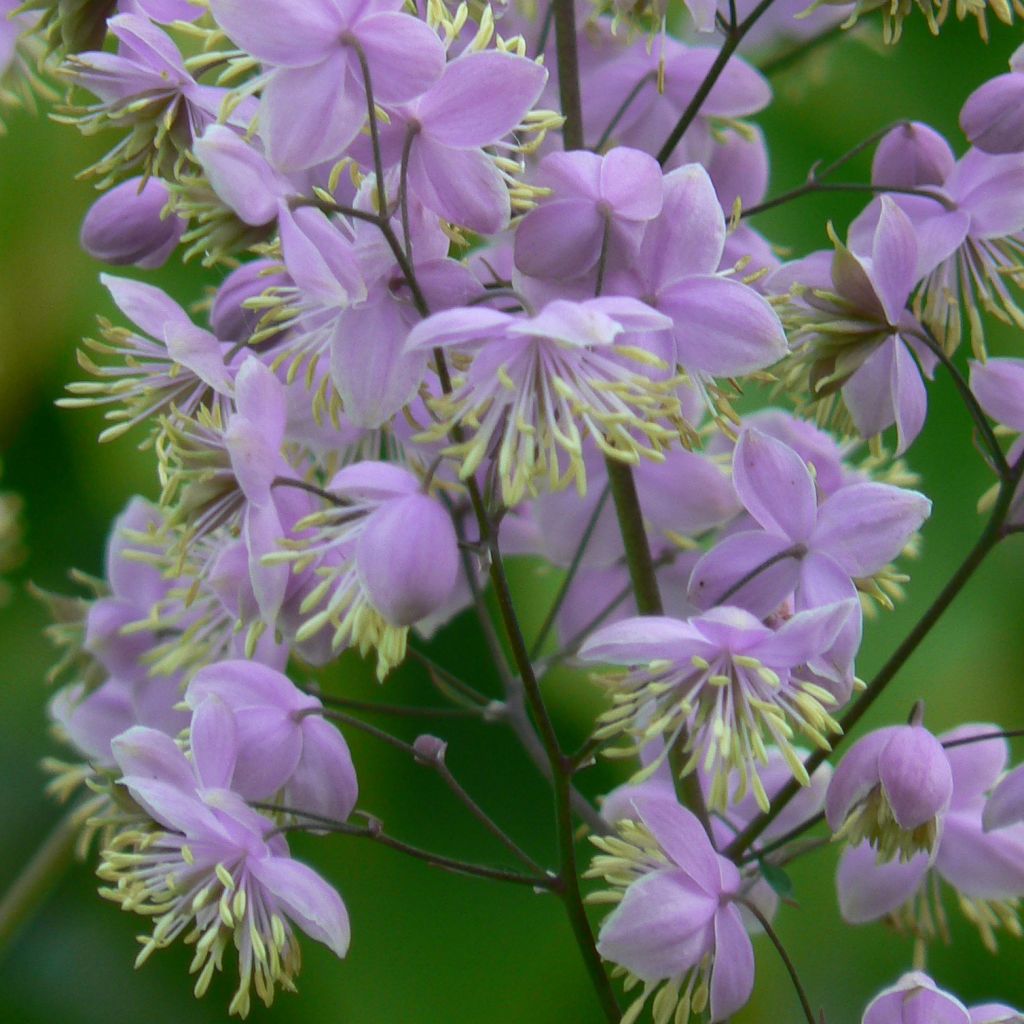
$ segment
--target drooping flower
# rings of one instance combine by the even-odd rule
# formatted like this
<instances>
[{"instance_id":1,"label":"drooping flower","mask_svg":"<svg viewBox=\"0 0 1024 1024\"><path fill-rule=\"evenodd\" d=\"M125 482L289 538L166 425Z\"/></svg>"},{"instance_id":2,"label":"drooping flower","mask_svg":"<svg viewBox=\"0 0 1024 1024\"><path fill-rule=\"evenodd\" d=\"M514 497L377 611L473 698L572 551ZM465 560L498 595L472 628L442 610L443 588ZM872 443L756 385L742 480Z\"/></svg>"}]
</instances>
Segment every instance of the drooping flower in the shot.
<instances>
[{"instance_id":1,"label":"drooping flower","mask_svg":"<svg viewBox=\"0 0 1024 1024\"><path fill-rule=\"evenodd\" d=\"M586 486L582 441L588 435L607 456L633 464L642 456L657 458L681 430L678 383L665 364L628 343L630 331L658 331L670 325L668 318L631 298L604 297L577 303L559 300L549 303L537 316L526 318L479 307L455 309L429 317L410 332L406 351L452 349L466 373L455 381L454 393L434 401L442 421L421 435L427 440L441 439L457 426L472 434L446 451L461 460L461 478L470 477L487 457L493 457L505 505L514 506L545 477L553 490L574 482L582 493ZM654 362L667 377L658 381L639 371ZM474 349L471 362L460 359L460 350Z\"/></svg>"},{"instance_id":2,"label":"drooping flower","mask_svg":"<svg viewBox=\"0 0 1024 1024\"><path fill-rule=\"evenodd\" d=\"M1019 47L1010 58L1010 72L986 81L969 96L960 112L960 125L968 139L977 149L990 154L1021 153L1024 149L1024 47Z\"/></svg>"},{"instance_id":3,"label":"drooping flower","mask_svg":"<svg viewBox=\"0 0 1024 1024\"><path fill-rule=\"evenodd\" d=\"M918 240L913 309L917 318L931 329L950 354L959 346L966 317L973 354L982 359L985 352L984 312L1018 327L1024 324L1024 313L1018 305L1015 293L1024 243L1024 161L1019 154L992 155L973 148L954 163L951 150L943 159L934 151L927 181L912 181L907 184L929 195L892 195L873 201L850 226L850 245L857 253L868 253L880 220L882 203L895 203L908 216ZM947 169L939 182L931 180L939 167ZM898 134L898 150L912 144ZM933 138L933 151L939 148Z\"/></svg>"},{"instance_id":4,"label":"drooping flower","mask_svg":"<svg viewBox=\"0 0 1024 1024\"><path fill-rule=\"evenodd\" d=\"M366 461L349 465L336 474L327 487L333 503L298 524L304 536L283 542L285 550L264 557L265 562L277 565L292 563L295 572L310 572L310 579L284 611L296 620L295 639L304 642L327 628L331 650L355 646L363 653L376 649L380 680L404 658L409 627L444 606L454 589L459 568L457 541L451 518L441 502L423 492L415 474L398 465Z\"/></svg>"},{"instance_id":5,"label":"drooping flower","mask_svg":"<svg viewBox=\"0 0 1024 1024\"><path fill-rule=\"evenodd\" d=\"M355 807L358 789L351 756L342 734L322 717L320 700L301 691L281 672L249 661L233 660L209 665L197 672L188 685L185 700L195 713L211 697L223 702L233 715L236 755L229 787L248 800L267 800L280 791L283 805L344 822Z\"/></svg>"},{"instance_id":6,"label":"drooping flower","mask_svg":"<svg viewBox=\"0 0 1024 1024\"><path fill-rule=\"evenodd\" d=\"M866 1009L861 1024L914 1024L925 1021L931 1024L971 1024L971 1018L966 1007L958 1000L938 988L930 977L920 972L915 971L905 975L893 986L885 990L873 999Z\"/></svg>"},{"instance_id":7,"label":"drooping flower","mask_svg":"<svg viewBox=\"0 0 1024 1024\"><path fill-rule=\"evenodd\" d=\"M754 954L735 899L740 894L741 878L734 864L717 854L696 817L673 800L638 795L631 820L620 821L618 837L591 839L599 850L587 875L606 878L612 889L594 895L593 902L618 904L601 926L596 947L603 958L615 964L628 978L643 982L643 992L626 1011L623 1022L635 1022L651 994L655 1020L686 1023L692 1015L708 1011L712 1024L728 1019L749 1000L754 980Z\"/></svg>"},{"instance_id":8,"label":"drooping flower","mask_svg":"<svg viewBox=\"0 0 1024 1024\"><path fill-rule=\"evenodd\" d=\"M104 852L98 874L107 885L100 893L125 909L150 917L155 924L135 963L141 966L153 952L180 937L196 948L190 971L197 975L195 994L202 997L232 943L238 954L239 984L228 1010L243 1017L249 1013L253 991L269 1007L278 986L292 991L301 960L293 923L343 958L349 945L349 919L338 893L307 866L290 859L287 844L273 822L252 810L228 787L235 758L233 719L225 705L210 697L192 719L192 762L166 735L140 727L131 729L114 741L114 753L123 774L121 782L152 818L152 823L120 832Z\"/></svg>"},{"instance_id":9,"label":"drooping flower","mask_svg":"<svg viewBox=\"0 0 1024 1024\"><path fill-rule=\"evenodd\" d=\"M685 621L655 616L628 619L599 629L580 647L581 660L631 666L631 670L608 679L614 706L600 717L596 736L603 739L625 734L633 738L638 750L655 737L665 736L665 752L686 735L684 774L701 768L710 776L709 807L722 811L752 790L762 810L769 802L758 769L767 762L767 741L782 751L795 777L805 786L810 781L793 744L793 732L800 732L822 749L829 749L828 735L839 730L827 709L836 699L820 685L804 678L832 646L856 604L850 600L795 614L775 631L743 609L724 605ZM637 777L650 775L658 765L653 761Z\"/></svg>"},{"instance_id":10,"label":"drooping flower","mask_svg":"<svg viewBox=\"0 0 1024 1024\"><path fill-rule=\"evenodd\" d=\"M132 264L145 269L154 269L163 265L177 245L185 229L185 224L176 214L165 215L169 201L169 193L165 184L157 179L134 178L120 184L102 196L92 205L83 222L80 237L81 246L95 258L114 265Z\"/></svg>"},{"instance_id":11,"label":"drooping flower","mask_svg":"<svg viewBox=\"0 0 1024 1024\"><path fill-rule=\"evenodd\" d=\"M949 806L953 790L952 770L942 745L920 724L884 728L870 733L851 747L836 769L829 787L826 809L827 820L837 838L846 838L853 845L865 840L876 849L880 860L908 860L919 851L932 852L938 844L944 815Z\"/></svg>"},{"instance_id":12,"label":"drooping flower","mask_svg":"<svg viewBox=\"0 0 1024 1024\"><path fill-rule=\"evenodd\" d=\"M920 339L921 327L906 307L912 291L922 275L914 224L892 198L883 195L870 247L870 257L860 256L833 236L835 250L829 265L823 252L783 267L766 282L770 290L792 293L782 318L791 332L793 352L782 372L787 387L808 395L820 423L835 417L839 411L835 400L841 395L849 420L862 437L873 438L895 423L898 434L897 455L909 448L925 421L927 397L921 374L930 376L937 360ZM942 210L940 203L922 200Z\"/></svg>"},{"instance_id":13,"label":"drooping flower","mask_svg":"<svg viewBox=\"0 0 1024 1024\"><path fill-rule=\"evenodd\" d=\"M997 929L1018 937L1023 933L1016 910L1024 891L1024 824L1015 824L989 832L984 831L982 817L988 794L1003 770L1008 753L1005 739L980 739L999 730L995 725L973 724L960 727L938 737L943 742L979 739L945 748L953 776L953 795L932 855L921 851L908 860L879 863L876 851L866 842L843 851L836 878L840 909L845 920L856 925L887 916L896 925L926 940L947 936L948 930L939 892L940 879L953 889L963 915L977 927L988 948L995 949Z\"/></svg>"}]
</instances>

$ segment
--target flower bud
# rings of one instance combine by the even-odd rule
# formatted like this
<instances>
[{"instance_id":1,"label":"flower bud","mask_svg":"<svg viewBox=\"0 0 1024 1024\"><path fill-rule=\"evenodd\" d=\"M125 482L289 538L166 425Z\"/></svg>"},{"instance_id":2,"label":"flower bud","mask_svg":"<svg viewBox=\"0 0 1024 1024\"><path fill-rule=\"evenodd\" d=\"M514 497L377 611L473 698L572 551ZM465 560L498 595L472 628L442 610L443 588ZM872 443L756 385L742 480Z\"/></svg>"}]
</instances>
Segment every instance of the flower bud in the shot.
<instances>
[{"instance_id":1,"label":"flower bud","mask_svg":"<svg viewBox=\"0 0 1024 1024\"><path fill-rule=\"evenodd\" d=\"M876 184L902 188L914 188L927 185L941 185L953 169L955 157L948 143L943 136L926 124L914 122L895 128L885 135L877 147L872 166L872 181Z\"/></svg>"},{"instance_id":2,"label":"flower bud","mask_svg":"<svg viewBox=\"0 0 1024 1024\"><path fill-rule=\"evenodd\" d=\"M442 505L428 496L417 493L390 501L378 510L367 524L358 541L356 561L360 579L372 604L388 623L395 626L409 626L428 615L446 601L455 585L459 564L457 540L450 518Z\"/></svg>"},{"instance_id":3,"label":"flower bud","mask_svg":"<svg viewBox=\"0 0 1024 1024\"><path fill-rule=\"evenodd\" d=\"M877 850L880 861L909 860L920 850L933 851L938 841L942 819L952 799L953 779L949 760L940 742L920 724L881 729L868 735L854 745L835 771L826 799L826 817L833 831L853 844L866 840Z\"/></svg>"},{"instance_id":4,"label":"flower bud","mask_svg":"<svg viewBox=\"0 0 1024 1024\"><path fill-rule=\"evenodd\" d=\"M154 269L163 265L177 244L185 228L184 222L177 215L163 216L170 194L162 181L150 177L140 189L140 178L134 178L119 185L103 195L92 205L83 222L80 235L80 244L94 258L113 265L135 265L145 269Z\"/></svg>"}]
</instances>

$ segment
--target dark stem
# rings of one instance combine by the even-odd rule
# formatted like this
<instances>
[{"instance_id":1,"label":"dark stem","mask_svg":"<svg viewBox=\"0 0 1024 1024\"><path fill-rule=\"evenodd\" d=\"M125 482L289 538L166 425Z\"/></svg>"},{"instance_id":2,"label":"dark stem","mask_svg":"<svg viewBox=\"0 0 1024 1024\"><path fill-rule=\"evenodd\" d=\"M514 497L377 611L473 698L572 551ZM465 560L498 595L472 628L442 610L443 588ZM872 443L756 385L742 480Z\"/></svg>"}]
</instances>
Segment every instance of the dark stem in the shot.
<instances>
[{"instance_id":1,"label":"dark stem","mask_svg":"<svg viewBox=\"0 0 1024 1024\"><path fill-rule=\"evenodd\" d=\"M564 578L530 650L531 661L537 658L550 632L583 560L586 551L607 501L610 492L607 485L601 493L578 544Z\"/></svg>"},{"instance_id":2,"label":"dark stem","mask_svg":"<svg viewBox=\"0 0 1024 1024\"><path fill-rule=\"evenodd\" d=\"M482 710L495 702L490 699L462 680L421 651L409 645L407 649L407 654L424 666L433 681L439 681Z\"/></svg>"},{"instance_id":3,"label":"dark stem","mask_svg":"<svg viewBox=\"0 0 1024 1024\"><path fill-rule=\"evenodd\" d=\"M399 202L401 223L403 235L405 257L413 265L412 242L409 223L408 190L408 169L411 150L416 134L413 130L407 128L401 156L400 171Z\"/></svg>"},{"instance_id":4,"label":"dark stem","mask_svg":"<svg viewBox=\"0 0 1024 1024\"><path fill-rule=\"evenodd\" d=\"M729 60L747 33L768 10L775 0L761 0L749 15L732 30L728 32L722 46L711 67L657 155L658 162L664 166L687 130L698 115L703 105L725 68Z\"/></svg>"},{"instance_id":5,"label":"dark stem","mask_svg":"<svg viewBox=\"0 0 1024 1024\"><path fill-rule=\"evenodd\" d=\"M383 162L372 82L372 78L364 50L356 38L347 35L344 41L355 50L360 67L367 104L378 204L378 213L383 223L387 221L389 214L384 177Z\"/></svg>"},{"instance_id":6,"label":"dark stem","mask_svg":"<svg viewBox=\"0 0 1024 1024\"><path fill-rule=\"evenodd\" d=\"M794 964L787 952L780 938L767 918L753 902L741 897L737 897L736 901L746 908L757 920L767 936L775 947L786 968L795 989L808 1024L824 1024L824 1015L820 1020L816 1018L805 989Z\"/></svg>"},{"instance_id":7,"label":"dark stem","mask_svg":"<svg viewBox=\"0 0 1024 1024\"><path fill-rule=\"evenodd\" d=\"M646 85L656 82L657 76L655 72L649 72L640 78L632 88L618 108L593 147L594 151L599 153L609 141L615 129L632 104L638 97Z\"/></svg>"},{"instance_id":8,"label":"dark stem","mask_svg":"<svg viewBox=\"0 0 1024 1024\"><path fill-rule=\"evenodd\" d=\"M779 850L800 837L825 819L825 814L823 810L769 843L748 852L737 862L742 865L750 862L762 860L766 856Z\"/></svg>"},{"instance_id":9,"label":"dark stem","mask_svg":"<svg viewBox=\"0 0 1024 1024\"><path fill-rule=\"evenodd\" d=\"M825 44L844 34L841 22L810 40L801 41L774 54L758 66L758 70L766 77L781 73Z\"/></svg>"},{"instance_id":10,"label":"dark stem","mask_svg":"<svg viewBox=\"0 0 1024 1024\"><path fill-rule=\"evenodd\" d=\"M321 498L336 507L349 507L349 503L323 488L303 480L277 476L271 481L271 487L287 487L302 490Z\"/></svg>"},{"instance_id":11,"label":"dark stem","mask_svg":"<svg viewBox=\"0 0 1024 1024\"><path fill-rule=\"evenodd\" d=\"M1001 447L985 414L961 372L943 348L929 328L922 324L922 331L913 333L936 357L948 372L961 399L971 417L988 453L1001 480L1007 479L1011 471Z\"/></svg>"},{"instance_id":12,"label":"dark stem","mask_svg":"<svg viewBox=\"0 0 1024 1024\"><path fill-rule=\"evenodd\" d=\"M286 824L274 829L276 833L317 830L370 839L436 867L458 874L528 886L532 888L554 890L556 881L548 874L528 875L463 861L417 847L384 833L381 820L366 814L368 824L364 826L352 825L310 812L270 803L254 803L250 805L259 810L305 819L305 823Z\"/></svg>"},{"instance_id":13,"label":"dark stem","mask_svg":"<svg viewBox=\"0 0 1024 1024\"><path fill-rule=\"evenodd\" d=\"M609 484L614 503L623 540L626 560L638 611L642 615L663 615L663 606L635 483L630 467L616 460L606 457L605 461Z\"/></svg>"},{"instance_id":14,"label":"dark stem","mask_svg":"<svg viewBox=\"0 0 1024 1024\"><path fill-rule=\"evenodd\" d=\"M1024 736L1024 729L1017 729L1013 730L1004 730L996 731L950 740L943 741L942 746L946 749L950 749L975 743L996 739L1005 739L1018 738Z\"/></svg>"},{"instance_id":15,"label":"dark stem","mask_svg":"<svg viewBox=\"0 0 1024 1024\"><path fill-rule=\"evenodd\" d=\"M324 710L324 717L345 723L363 731L407 754L418 764L432 769L475 819L510 852L530 869L542 874L547 872L510 837L470 795L452 774L446 763L444 746L432 753L426 754L416 747L366 723L340 712Z\"/></svg>"},{"instance_id":16,"label":"dark stem","mask_svg":"<svg viewBox=\"0 0 1024 1024\"><path fill-rule=\"evenodd\" d=\"M610 1024L618 1024L621 1014L615 995L597 950L580 891L571 800L572 760L563 753L545 703L516 614L496 534L489 536L490 576L515 663L551 769L555 800L556 823L560 857L558 889L581 954L604 1013Z\"/></svg>"},{"instance_id":17,"label":"dark stem","mask_svg":"<svg viewBox=\"0 0 1024 1024\"><path fill-rule=\"evenodd\" d=\"M828 183L820 181L815 178L804 184L770 199L741 211L741 216L745 218L767 211L808 195L825 192L841 192L912 195L931 199L949 209L953 208L950 200L945 197L926 189L851 182Z\"/></svg>"},{"instance_id":18,"label":"dark stem","mask_svg":"<svg viewBox=\"0 0 1024 1024\"><path fill-rule=\"evenodd\" d=\"M392 717L417 718L484 718L482 706L473 707L435 708L386 704L382 704L371 701L364 701L327 695L317 690L313 693L326 706Z\"/></svg>"},{"instance_id":19,"label":"dark stem","mask_svg":"<svg viewBox=\"0 0 1024 1024\"><path fill-rule=\"evenodd\" d=\"M790 558L799 559L808 553L805 544L797 543L765 560L742 576L738 581L728 587L715 601L715 605L722 605L735 595L745 586L773 566Z\"/></svg>"},{"instance_id":20,"label":"dark stem","mask_svg":"<svg viewBox=\"0 0 1024 1024\"><path fill-rule=\"evenodd\" d=\"M564 150L584 149L583 119L578 60L574 0L551 0L554 13L559 90L562 113L565 119L562 129Z\"/></svg>"}]
</instances>

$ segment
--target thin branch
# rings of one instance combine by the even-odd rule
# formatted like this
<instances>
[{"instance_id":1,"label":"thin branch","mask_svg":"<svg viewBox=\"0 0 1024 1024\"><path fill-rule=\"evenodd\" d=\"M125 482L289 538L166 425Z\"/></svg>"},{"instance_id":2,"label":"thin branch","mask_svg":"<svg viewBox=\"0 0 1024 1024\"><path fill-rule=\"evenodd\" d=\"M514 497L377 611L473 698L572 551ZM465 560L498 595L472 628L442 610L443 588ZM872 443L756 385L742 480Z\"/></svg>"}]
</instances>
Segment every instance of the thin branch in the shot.
<instances>
[{"instance_id":1,"label":"thin branch","mask_svg":"<svg viewBox=\"0 0 1024 1024\"><path fill-rule=\"evenodd\" d=\"M951 208L951 200L929 189L854 182L831 183L821 181L816 177L786 192L741 211L741 217L746 218L773 209L800 198L813 194L831 192L845 192L881 194L898 194L916 196L931 199L947 209Z\"/></svg>"},{"instance_id":2,"label":"thin branch","mask_svg":"<svg viewBox=\"0 0 1024 1024\"><path fill-rule=\"evenodd\" d=\"M310 812L270 803L252 803L253 807L260 810L305 819L305 823L299 822L279 826L275 831L279 833L291 831L326 831L358 838L367 838L433 866L458 874L529 886L534 889L554 890L556 881L548 874L528 875L464 861L423 849L386 834L381 820L366 814L367 826L353 825Z\"/></svg>"},{"instance_id":3,"label":"thin branch","mask_svg":"<svg viewBox=\"0 0 1024 1024\"><path fill-rule=\"evenodd\" d=\"M345 723L363 731L407 754L418 764L434 771L458 800L480 824L512 854L529 868L539 873L545 873L544 869L509 836L471 796L453 775L445 760L446 745L440 740L429 749L415 744L409 744L375 727L343 713L324 709L324 717Z\"/></svg>"},{"instance_id":4,"label":"thin branch","mask_svg":"<svg viewBox=\"0 0 1024 1024\"><path fill-rule=\"evenodd\" d=\"M812 1008L808 997L795 966L778 935L768 919L752 901L739 896L735 900L748 910L757 920L766 935L774 945L788 972L806 1018L809 1024L824 1024L824 1018L823 1013L819 1021Z\"/></svg>"},{"instance_id":5,"label":"thin branch","mask_svg":"<svg viewBox=\"0 0 1024 1024\"><path fill-rule=\"evenodd\" d=\"M776 0L761 0L748 16L734 30L729 32L715 60L657 155L658 162L664 166L687 130L698 115L704 103L723 72L729 60L745 36L756 23L769 9Z\"/></svg>"},{"instance_id":6,"label":"thin branch","mask_svg":"<svg viewBox=\"0 0 1024 1024\"><path fill-rule=\"evenodd\" d=\"M973 393L967 380L928 327L922 324L922 330L913 332L915 336L928 348L948 372L961 399L971 417L990 456L1000 479L1006 479L1010 473L1010 467L988 419Z\"/></svg>"},{"instance_id":7,"label":"thin branch","mask_svg":"<svg viewBox=\"0 0 1024 1024\"><path fill-rule=\"evenodd\" d=\"M779 563L790 558L799 559L808 553L805 544L797 543L766 559L745 574L737 581L728 587L715 601L714 605L722 605L738 593L744 587L770 568Z\"/></svg>"},{"instance_id":8,"label":"thin branch","mask_svg":"<svg viewBox=\"0 0 1024 1024\"><path fill-rule=\"evenodd\" d=\"M344 709L391 717L406 718L485 718L484 707L470 707L439 708L386 704L328 695L316 689L314 694L326 707Z\"/></svg>"},{"instance_id":9,"label":"thin branch","mask_svg":"<svg viewBox=\"0 0 1024 1024\"><path fill-rule=\"evenodd\" d=\"M612 117L599 138L592 148L596 152L600 153L611 137L616 127L643 90L646 85L656 82L657 74L652 71L642 76L632 88L618 108Z\"/></svg>"},{"instance_id":10,"label":"thin branch","mask_svg":"<svg viewBox=\"0 0 1024 1024\"><path fill-rule=\"evenodd\" d=\"M409 656L424 666L433 682L440 681L482 710L497 703L481 693L435 661L417 648L409 646L406 651Z\"/></svg>"},{"instance_id":11,"label":"thin branch","mask_svg":"<svg viewBox=\"0 0 1024 1024\"><path fill-rule=\"evenodd\" d=\"M989 740L1018 738L1024 736L1024 729L993 731L972 736L943 741L942 745L946 750Z\"/></svg>"}]
</instances>

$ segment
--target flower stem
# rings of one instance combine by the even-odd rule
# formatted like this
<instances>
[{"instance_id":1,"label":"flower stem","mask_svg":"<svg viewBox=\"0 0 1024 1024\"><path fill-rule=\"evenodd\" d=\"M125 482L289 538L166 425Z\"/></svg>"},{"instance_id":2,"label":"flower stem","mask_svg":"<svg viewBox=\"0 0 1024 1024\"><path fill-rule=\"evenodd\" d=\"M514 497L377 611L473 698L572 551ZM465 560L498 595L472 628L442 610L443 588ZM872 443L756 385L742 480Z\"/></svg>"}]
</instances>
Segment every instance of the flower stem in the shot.
<instances>
[{"instance_id":1,"label":"flower stem","mask_svg":"<svg viewBox=\"0 0 1024 1024\"><path fill-rule=\"evenodd\" d=\"M774 945L788 972L799 999L805 1016L809 1024L824 1024L824 1016L818 1019L815 1015L804 987L794 964L777 933L767 918L757 906L750 900L740 898L736 900L743 906L755 917L767 936Z\"/></svg>"},{"instance_id":2,"label":"flower stem","mask_svg":"<svg viewBox=\"0 0 1024 1024\"><path fill-rule=\"evenodd\" d=\"M657 155L658 162L663 165L668 161L682 137L698 115L704 103L723 72L729 60L747 33L768 10L776 0L761 0L748 16L734 28L730 28L719 52L709 70Z\"/></svg>"}]
</instances>

